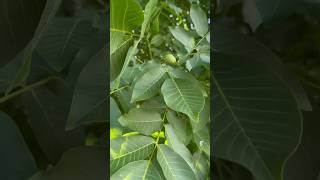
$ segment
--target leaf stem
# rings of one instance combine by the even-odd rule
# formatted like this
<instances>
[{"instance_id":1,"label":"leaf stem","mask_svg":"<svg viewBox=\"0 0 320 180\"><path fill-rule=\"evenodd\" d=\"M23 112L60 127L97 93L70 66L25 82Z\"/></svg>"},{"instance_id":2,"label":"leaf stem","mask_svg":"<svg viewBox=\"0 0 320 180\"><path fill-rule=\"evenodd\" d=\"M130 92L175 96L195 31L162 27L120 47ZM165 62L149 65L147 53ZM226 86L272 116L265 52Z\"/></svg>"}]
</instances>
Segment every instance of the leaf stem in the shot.
<instances>
[{"instance_id":1,"label":"leaf stem","mask_svg":"<svg viewBox=\"0 0 320 180\"><path fill-rule=\"evenodd\" d=\"M52 80L56 79L60 79L57 77L50 77L46 78L35 83L30 85L28 85L24 87L23 88L13 92L1 98L0 99L0 103L6 102L7 101L25 92L32 90L34 88L36 88L45 84Z\"/></svg>"},{"instance_id":2,"label":"leaf stem","mask_svg":"<svg viewBox=\"0 0 320 180\"><path fill-rule=\"evenodd\" d=\"M193 49L197 48L200 44L206 37L207 35L210 31L208 30L201 38L193 48ZM192 51L191 52L192 54Z\"/></svg>"},{"instance_id":3,"label":"leaf stem","mask_svg":"<svg viewBox=\"0 0 320 180\"><path fill-rule=\"evenodd\" d=\"M153 155L154 157L155 150L157 149L159 142L160 136L158 136L156 142L155 141L155 146L150 156L150 159L148 161L147 167L145 171L143 177L142 175L142 180L146 180L145 179L148 169L150 166L152 162L152 160L151 162ZM167 109L164 113L162 120L164 124L164 120L166 116L167 112ZM163 128L163 126L162 126L158 133L160 134L160 133Z\"/></svg>"},{"instance_id":4,"label":"leaf stem","mask_svg":"<svg viewBox=\"0 0 320 180\"><path fill-rule=\"evenodd\" d=\"M131 87L128 85L121 87L110 92L110 96L111 95L116 92L128 87Z\"/></svg>"}]
</instances>

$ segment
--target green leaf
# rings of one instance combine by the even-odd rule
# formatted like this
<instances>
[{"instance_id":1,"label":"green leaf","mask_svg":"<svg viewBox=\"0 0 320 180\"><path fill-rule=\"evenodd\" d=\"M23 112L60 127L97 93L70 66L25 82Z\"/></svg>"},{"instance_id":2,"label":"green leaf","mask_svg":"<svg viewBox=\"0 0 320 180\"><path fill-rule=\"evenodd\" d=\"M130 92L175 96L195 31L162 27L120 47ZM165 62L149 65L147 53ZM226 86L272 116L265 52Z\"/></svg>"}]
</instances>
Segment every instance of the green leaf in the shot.
<instances>
[{"instance_id":1,"label":"green leaf","mask_svg":"<svg viewBox=\"0 0 320 180\"><path fill-rule=\"evenodd\" d=\"M160 8L158 4L158 0L149 0L149 1L146 6L144 12L144 19L141 30L140 39L142 39L147 31L149 30L150 26L152 21L156 19L156 18L160 12Z\"/></svg>"},{"instance_id":2,"label":"green leaf","mask_svg":"<svg viewBox=\"0 0 320 180\"><path fill-rule=\"evenodd\" d=\"M115 77L117 77L114 81L114 85L111 90L114 90L119 88L120 82L124 73L125 73L127 68L129 64L132 60L134 56L134 54L135 56L138 50L138 45L140 41L140 39L135 41L134 42L134 43L129 49L125 57L124 64L123 62L122 68L118 67L121 69L119 73L120 74L115 74ZM113 74L112 76L114 76Z\"/></svg>"},{"instance_id":3,"label":"green leaf","mask_svg":"<svg viewBox=\"0 0 320 180\"><path fill-rule=\"evenodd\" d=\"M178 137L181 142L186 145L190 142L191 138L192 131L191 130L190 124L187 122L189 121L188 118L185 118L178 116L177 115L174 111L170 110L168 110L166 116L167 119L170 124L173 128L175 133Z\"/></svg>"},{"instance_id":4,"label":"green leaf","mask_svg":"<svg viewBox=\"0 0 320 180\"><path fill-rule=\"evenodd\" d=\"M176 134L174 129L173 128L170 124L166 124L165 127L166 132L165 130L166 137L168 141L168 146L172 149L178 154L185 160L192 170L194 170L194 167L192 161L192 155L191 153L185 145L181 142Z\"/></svg>"},{"instance_id":5,"label":"green leaf","mask_svg":"<svg viewBox=\"0 0 320 180\"><path fill-rule=\"evenodd\" d=\"M160 144L158 147L157 159L160 165L167 180L178 180L182 179L187 180L197 180L197 178L193 171L184 159L166 145Z\"/></svg>"},{"instance_id":6,"label":"green leaf","mask_svg":"<svg viewBox=\"0 0 320 180\"><path fill-rule=\"evenodd\" d=\"M52 80L48 85L32 89L28 92L21 95L22 103L23 103L28 114L28 121L32 129L34 135L42 151L45 155L48 160L52 163L56 163L60 160L61 156L64 152L72 147L78 146L83 143L84 135L83 131L71 132L65 131L65 126L68 115L68 111L72 98L72 90L62 81L57 81Z\"/></svg>"},{"instance_id":7,"label":"green leaf","mask_svg":"<svg viewBox=\"0 0 320 180\"><path fill-rule=\"evenodd\" d=\"M52 20L48 26L48 29L45 30L42 38L37 47L39 54L43 56L53 68L57 71L61 71L75 56L79 49L87 43L90 37L95 33L95 29L93 28L91 23L83 20L79 18L71 18L57 17Z\"/></svg>"},{"instance_id":8,"label":"green leaf","mask_svg":"<svg viewBox=\"0 0 320 180\"><path fill-rule=\"evenodd\" d=\"M151 154L154 148L154 141L152 138L144 136L140 136L136 135L138 136L133 136L123 137L117 138L110 141L110 170L111 174L113 174L119 169L129 163L132 162L145 159L146 158Z\"/></svg>"},{"instance_id":9,"label":"green leaf","mask_svg":"<svg viewBox=\"0 0 320 180\"><path fill-rule=\"evenodd\" d=\"M299 1L283 0L271 0L267 1L261 0L255 0L254 4L255 3L263 20L264 21L269 21L273 19L274 18L281 18L285 17L291 13L299 7L300 3Z\"/></svg>"},{"instance_id":10,"label":"green leaf","mask_svg":"<svg viewBox=\"0 0 320 180\"><path fill-rule=\"evenodd\" d=\"M152 68L150 69L139 78L134 86L133 91L132 97L131 101L139 101L148 99L154 96L160 92L160 88L165 79L164 78L166 74L166 71L159 65L158 67Z\"/></svg>"},{"instance_id":11,"label":"green leaf","mask_svg":"<svg viewBox=\"0 0 320 180\"><path fill-rule=\"evenodd\" d=\"M181 27L177 26L178 27L169 27L169 29L171 33L174 37L177 40L185 46L185 47L189 52L192 51L195 45L195 41L193 36L187 31Z\"/></svg>"},{"instance_id":12,"label":"green leaf","mask_svg":"<svg viewBox=\"0 0 320 180\"><path fill-rule=\"evenodd\" d=\"M171 8L169 9L171 13L175 14L173 15L178 15L182 13L183 11L183 10L172 2L170 1L168 1L167 4L168 8L169 7Z\"/></svg>"},{"instance_id":13,"label":"green leaf","mask_svg":"<svg viewBox=\"0 0 320 180\"><path fill-rule=\"evenodd\" d=\"M48 27L49 22L53 19L61 4L62 0L48 0L43 11L42 15L36 30L34 34L33 38L26 47L22 53L23 53L23 62L17 73L15 74L14 79L7 90L6 91L7 94L11 91L16 87L24 84L30 72L32 62L33 54L44 33L44 32Z\"/></svg>"},{"instance_id":14,"label":"green leaf","mask_svg":"<svg viewBox=\"0 0 320 180\"><path fill-rule=\"evenodd\" d=\"M81 125L87 125L91 123L106 123L109 118L107 112L107 103L108 98L107 93L107 64L106 60L107 54L107 47L105 47L96 54L97 55L92 57L90 61L84 68L80 74L75 89L71 106L67 123L66 129L69 130L73 129Z\"/></svg>"},{"instance_id":15,"label":"green leaf","mask_svg":"<svg viewBox=\"0 0 320 180\"><path fill-rule=\"evenodd\" d=\"M144 179L153 180L165 180L165 179L162 174L162 172L157 169L156 168L153 164L157 163L155 162L148 163L150 162L146 160L141 160L139 161L131 162L120 169L114 174L111 176L111 180L125 180L123 179L130 180L146 180Z\"/></svg>"},{"instance_id":16,"label":"green leaf","mask_svg":"<svg viewBox=\"0 0 320 180\"><path fill-rule=\"evenodd\" d=\"M295 152L286 163L284 171L284 179L287 180L315 179L319 173L320 165L320 158L319 154L320 150L320 144L313 142L317 142L320 135L319 126L320 128L320 121L318 120L320 116L320 109L318 104L313 101L312 100L312 104L314 108L313 111L303 112L303 130L302 139L300 144L298 148ZM312 94L314 93L309 93Z\"/></svg>"},{"instance_id":17,"label":"green leaf","mask_svg":"<svg viewBox=\"0 0 320 180\"><path fill-rule=\"evenodd\" d=\"M122 77L121 82L124 84L129 84L127 85L134 84L135 84L135 80L136 78L140 78L142 73L142 71L140 67L140 65L136 65L133 67L127 67L127 68Z\"/></svg>"},{"instance_id":18,"label":"green leaf","mask_svg":"<svg viewBox=\"0 0 320 180\"><path fill-rule=\"evenodd\" d=\"M208 25L208 21L206 13L202 10L200 6L192 3L190 11L190 16L193 23L196 31L201 37L205 35L208 31L209 27Z\"/></svg>"},{"instance_id":19,"label":"green leaf","mask_svg":"<svg viewBox=\"0 0 320 180\"><path fill-rule=\"evenodd\" d=\"M133 36L132 31L138 27L143 23L143 15L142 8L136 0L112 0L110 3L110 57L111 55L110 62L110 67L112 67L110 73L111 80L116 79L119 75L120 77L133 56L137 46L138 42L134 43L133 48L129 49L132 44L133 40ZM115 88L119 88L117 83ZM115 82L119 83L120 79Z\"/></svg>"},{"instance_id":20,"label":"green leaf","mask_svg":"<svg viewBox=\"0 0 320 180\"><path fill-rule=\"evenodd\" d=\"M263 20L256 6L255 1L256 0L244 0L243 7L243 14L245 22L247 22L250 26L253 31L257 31L256 30L263 22Z\"/></svg>"},{"instance_id":21,"label":"green leaf","mask_svg":"<svg viewBox=\"0 0 320 180\"><path fill-rule=\"evenodd\" d=\"M132 90L131 89L127 90L126 89L122 89L120 90L115 93L118 99L119 103L119 107L121 107L121 109L122 109L124 113L128 113L130 109L134 108L136 106L135 103L131 103L130 101L131 95L132 97L131 92Z\"/></svg>"},{"instance_id":22,"label":"green leaf","mask_svg":"<svg viewBox=\"0 0 320 180\"><path fill-rule=\"evenodd\" d=\"M30 177L37 170L36 163L32 156L31 152L29 150L27 145L24 141L24 139L19 130L12 119L7 115L0 111L0 130L1 134L0 141L1 145L0 154L1 161L0 168L1 168L0 179L6 180L7 179L26 179Z\"/></svg>"},{"instance_id":23,"label":"green leaf","mask_svg":"<svg viewBox=\"0 0 320 180\"><path fill-rule=\"evenodd\" d=\"M162 113L166 110L166 106L165 102L164 102L162 97L158 96L157 96L153 98L152 98L148 100L147 100L141 104L140 108L143 109L151 111L156 111L160 113Z\"/></svg>"},{"instance_id":24,"label":"green leaf","mask_svg":"<svg viewBox=\"0 0 320 180\"><path fill-rule=\"evenodd\" d=\"M158 34L154 36L153 36L150 42L150 44L156 47L159 47L165 40L165 39L162 35Z\"/></svg>"},{"instance_id":25,"label":"green leaf","mask_svg":"<svg viewBox=\"0 0 320 180\"><path fill-rule=\"evenodd\" d=\"M135 0L111 0L110 5L110 54L112 54L122 46L127 41L133 37L129 36L128 37L128 33L130 35L134 29L142 25L143 19L143 13L141 7L137 1Z\"/></svg>"},{"instance_id":26,"label":"green leaf","mask_svg":"<svg viewBox=\"0 0 320 180\"><path fill-rule=\"evenodd\" d=\"M194 121L198 121L199 119L199 114L202 110L204 106L204 99L201 88L195 84L185 79L178 79L170 78L172 79L167 79L163 84L161 88L161 91L164 97L165 103L166 101L167 106L176 111L184 113L189 116L190 119Z\"/></svg>"},{"instance_id":27,"label":"green leaf","mask_svg":"<svg viewBox=\"0 0 320 180\"><path fill-rule=\"evenodd\" d=\"M194 133L194 140L200 150L204 152L206 155L210 157L210 128L208 123L203 129Z\"/></svg>"},{"instance_id":28,"label":"green leaf","mask_svg":"<svg viewBox=\"0 0 320 180\"><path fill-rule=\"evenodd\" d=\"M196 173L199 180L206 180L209 174L210 164L209 160L203 153L199 152L195 152L193 155L192 160L193 158L193 164L196 170Z\"/></svg>"},{"instance_id":29,"label":"green leaf","mask_svg":"<svg viewBox=\"0 0 320 180\"><path fill-rule=\"evenodd\" d=\"M213 101L215 109L215 113L213 117L213 123L212 138L215 156L241 164L251 171L257 180L278 180L282 179L283 167L287 160L296 149L300 141L302 130L302 118L300 110L291 91L279 76L274 73L260 62L246 58L228 56L216 54L214 64L213 76L214 88Z\"/></svg>"},{"instance_id":30,"label":"green leaf","mask_svg":"<svg viewBox=\"0 0 320 180\"><path fill-rule=\"evenodd\" d=\"M105 40L107 37L107 31L99 31L95 33L94 33L92 37L90 39L86 44L86 45L81 48L78 52L76 56L70 65L67 76L67 80L71 87L74 87L77 82L77 79L82 70L88 63L88 59L90 59L98 54L98 52L106 46L106 42ZM112 66L110 64L110 72Z\"/></svg>"},{"instance_id":31,"label":"green leaf","mask_svg":"<svg viewBox=\"0 0 320 180\"><path fill-rule=\"evenodd\" d=\"M33 56L32 66L31 67L31 71L27 79L27 84L32 84L45 79L46 78L55 75L56 73L47 63L39 54L36 50ZM11 85L15 78L16 77L11 74L16 74L21 66L23 62L23 53L21 53L17 55L15 59L14 59L4 66L0 68L0 92L4 92Z\"/></svg>"},{"instance_id":32,"label":"green leaf","mask_svg":"<svg viewBox=\"0 0 320 180\"><path fill-rule=\"evenodd\" d=\"M313 110L311 106L306 93L299 83L297 79L293 76L281 62L281 59L270 50L266 46L259 42L255 39L233 30L229 28L225 27L223 23L216 23L214 27L213 36L213 49L218 52L228 55L233 56L247 57L248 58L257 60L262 63L262 66L266 66L270 68L286 85L289 86L300 108L307 111Z\"/></svg>"},{"instance_id":33,"label":"green leaf","mask_svg":"<svg viewBox=\"0 0 320 180\"><path fill-rule=\"evenodd\" d=\"M77 180L85 180L92 179L99 180L106 179L108 175L106 170L108 167L106 163L107 161L107 152L104 147L90 146L83 146L77 147L71 149L64 153L59 163L55 167L50 168L46 171L37 173L32 177L28 180L68 180L72 179Z\"/></svg>"},{"instance_id":34,"label":"green leaf","mask_svg":"<svg viewBox=\"0 0 320 180\"><path fill-rule=\"evenodd\" d=\"M186 63L186 69L187 67L188 71L192 71L194 69L198 67L201 67L203 63L200 59L200 55L199 54L195 54L192 58L187 60Z\"/></svg>"},{"instance_id":35,"label":"green leaf","mask_svg":"<svg viewBox=\"0 0 320 180\"><path fill-rule=\"evenodd\" d=\"M0 11L3 13L0 17L0 23L2 26L0 30L0 47L1 59L0 66L1 66L7 63L11 60L15 58L18 53L22 51L32 38L39 22L40 17L45 5L46 1L32 0L28 1L27 3L23 3L23 1L17 0L11 0L9 1L3 1L0 6Z\"/></svg>"},{"instance_id":36,"label":"green leaf","mask_svg":"<svg viewBox=\"0 0 320 180\"><path fill-rule=\"evenodd\" d=\"M199 117L199 121L197 122L191 121L192 128L193 132L201 131L209 122L210 120L210 101L208 97L205 101L205 105L203 110L201 112Z\"/></svg>"},{"instance_id":37,"label":"green leaf","mask_svg":"<svg viewBox=\"0 0 320 180\"><path fill-rule=\"evenodd\" d=\"M17 73L19 70L20 65L21 67L22 61L21 54L18 54L16 58L12 60L8 63L5 65L1 67L0 72L0 92L4 92L11 84L14 79L14 75L13 77L12 75Z\"/></svg>"},{"instance_id":38,"label":"green leaf","mask_svg":"<svg viewBox=\"0 0 320 180\"><path fill-rule=\"evenodd\" d=\"M144 37L146 32L150 26L150 24L157 16L160 11L159 12L158 1L156 0L150 0L147 4L145 8L144 17L141 30L139 39L135 41L128 51L126 57L124 61L123 66L119 74L117 79L115 79L115 82L114 89L111 90L113 90L118 88L119 87L121 78L132 59L135 54L137 53L137 49L140 42ZM111 41L110 41L111 43L113 42Z\"/></svg>"},{"instance_id":39,"label":"green leaf","mask_svg":"<svg viewBox=\"0 0 320 180\"><path fill-rule=\"evenodd\" d=\"M114 53L110 55L110 75L110 81L112 81L117 78L117 77L121 71L127 55L128 50L132 44L133 40L130 38L123 42L123 43Z\"/></svg>"},{"instance_id":40,"label":"green leaf","mask_svg":"<svg viewBox=\"0 0 320 180\"><path fill-rule=\"evenodd\" d=\"M114 99L115 98L110 97L110 127L112 128L116 128L121 130L122 128L119 122L118 123L118 119L121 115L121 112L118 106L118 105Z\"/></svg>"},{"instance_id":41,"label":"green leaf","mask_svg":"<svg viewBox=\"0 0 320 180\"><path fill-rule=\"evenodd\" d=\"M303 4L303 2L302 1L280 0L271 0L267 1L259 0L245 0L243 6L243 13L244 19L251 27L254 32L260 24L265 23L269 23L275 20L279 21L287 17L298 10L299 9L300 10Z\"/></svg>"},{"instance_id":42,"label":"green leaf","mask_svg":"<svg viewBox=\"0 0 320 180\"><path fill-rule=\"evenodd\" d=\"M161 129L163 123L161 115L159 112L153 111L144 110L144 109L133 108L126 114L120 117L119 121L121 125L129 128L135 131L141 132L142 133L146 135L151 135L152 133Z\"/></svg>"}]
</instances>

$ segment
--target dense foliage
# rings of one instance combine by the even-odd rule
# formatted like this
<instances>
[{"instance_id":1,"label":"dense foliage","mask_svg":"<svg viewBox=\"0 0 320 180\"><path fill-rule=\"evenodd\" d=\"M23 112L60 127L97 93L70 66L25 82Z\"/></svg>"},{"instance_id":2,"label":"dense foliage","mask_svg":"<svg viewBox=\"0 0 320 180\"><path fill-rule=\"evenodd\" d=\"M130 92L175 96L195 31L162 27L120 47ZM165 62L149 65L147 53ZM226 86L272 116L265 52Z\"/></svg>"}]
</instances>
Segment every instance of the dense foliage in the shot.
<instances>
[{"instance_id":1,"label":"dense foliage","mask_svg":"<svg viewBox=\"0 0 320 180\"><path fill-rule=\"evenodd\" d=\"M108 56L107 35L108 24L107 20L108 10L106 1L93 1L31 0L25 1L17 0L1 1L0 9L1 13L0 20L0 49L1 54L0 69L0 141L1 145L0 156L0 180L24 180L28 179L35 180L66 180L75 179L79 180L98 179L105 179L107 175L107 155L106 146L107 142L108 102L107 89L108 85L106 56Z\"/></svg>"},{"instance_id":2,"label":"dense foliage","mask_svg":"<svg viewBox=\"0 0 320 180\"><path fill-rule=\"evenodd\" d=\"M223 1L215 1L213 28L212 37L213 55L211 62L213 66L213 114L213 125L212 134L215 178L227 180L318 180L320 169L320 161L318 140L319 134L319 103L317 99L319 95L319 47L319 6L318 1L308 0L241 0Z\"/></svg>"},{"instance_id":3,"label":"dense foliage","mask_svg":"<svg viewBox=\"0 0 320 180\"><path fill-rule=\"evenodd\" d=\"M319 118L320 114L320 61L320 30L319 1L314 0L112 0L30 0L26 3L20 0L7 0L0 3L0 50L1 54L0 69L0 160L0 180L71 180L103 180L109 176L113 179L188 179L207 180L211 178L220 180L320 180ZM110 146L109 153L106 149L108 142Z\"/></svg>"},{"instance_id":4,"label":"dense foliage","mask_svg":"<svg viewBox=\"0 0 320 180\"><path fill-rule=\"evenodd\" d=\"M130 0L110 0L110 47L111 89L110 110L111 114L110 145L110 172L112 180L119 179L193 179L209 179L210 139L209 135L210 103L210 36L208 16L209 1L170 1L166 2L155 0L146 1Z\"/></svg>"}]
</instances>

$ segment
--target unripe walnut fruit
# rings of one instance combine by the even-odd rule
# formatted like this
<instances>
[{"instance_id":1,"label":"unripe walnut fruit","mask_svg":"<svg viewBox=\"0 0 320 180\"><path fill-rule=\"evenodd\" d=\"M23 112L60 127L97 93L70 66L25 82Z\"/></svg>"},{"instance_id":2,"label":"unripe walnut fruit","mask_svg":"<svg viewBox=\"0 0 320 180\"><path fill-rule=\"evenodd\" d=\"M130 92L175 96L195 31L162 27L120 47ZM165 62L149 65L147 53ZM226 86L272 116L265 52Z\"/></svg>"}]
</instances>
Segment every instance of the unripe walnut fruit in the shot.
<instances>
[{"instance_id":1,"label":"unripe walnut fruit","mask_svg":"<svg viewBox=\"0 0 320 180\"><path fill-rule=\"evenodd\" d=\"M166 64L175 65L177 64L176 58L171 54L167 54L164 56L164 60Z\"/></svg>"}]
</instances>

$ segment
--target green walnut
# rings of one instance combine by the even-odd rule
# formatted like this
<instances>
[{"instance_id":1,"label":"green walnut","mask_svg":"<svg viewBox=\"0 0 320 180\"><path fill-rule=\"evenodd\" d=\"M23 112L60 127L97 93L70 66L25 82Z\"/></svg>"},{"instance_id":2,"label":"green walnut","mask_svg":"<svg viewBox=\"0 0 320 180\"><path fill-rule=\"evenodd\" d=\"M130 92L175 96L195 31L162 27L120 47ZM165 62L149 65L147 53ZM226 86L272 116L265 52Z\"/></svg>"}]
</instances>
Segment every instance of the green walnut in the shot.
<instances>
[{"instance_id":1,"label":"green walnut","mask_svg":"<svg viewBox=\"0 0 320 180\"><path fill-rule=\"evenodd\" d=\"M159 137L160 138L165 138L164 132L162 130L160 133L157 131L155 132L151 135L151 136L156 139Z\"/></svg>"},{"instance_id":2,"label":"green walnut","mask_svg":"<svg viewBox=\"0 0 320 180\"><path fill-rule=\"evenodd\" d=\"M114 139L122 135L122 132L120 130L113 128L111 128L110 131L110 140Z\"/></svg>"},{"instance_id":3,"label":"green walnut","mask_svg":"<svg viewBox=\"0 0 320 180\"><path fill-rule=\"evenodd\" d=\"M164 144L167 145L168 145L168 140L165 140Z\"/></svg>"},{"instance_id":4,"label":"green walnut","mask_svg":"<svg viewBox=\"0 0 320 180\"><path fill-rule=\"evenodd\" d=\"M164 57L164 61L166 64L175 65L177 64L176 58L171 54L166 54Z\"/></svg>"},{"instance_id":5,"label":"green walnut","mask_svg":"<svg viewBox=\"0 0 320 180\"><path fill-rule=\"evenodd\" d=\"M165 135L163 131L162 130L159 134L160 139L161 138L165 138Z\"/></svg>"},{"instance_id":6,"label":"green walnut","mask_svg":"<svg viewBox=\"0 0 320 180\"><path fill-rule=\"evenodd\" d=\"M157 130L156 132L152 133L152 135L151 136L156 139L157 137L158 139L159 133Z\"/></svg>"}]
</instances>

